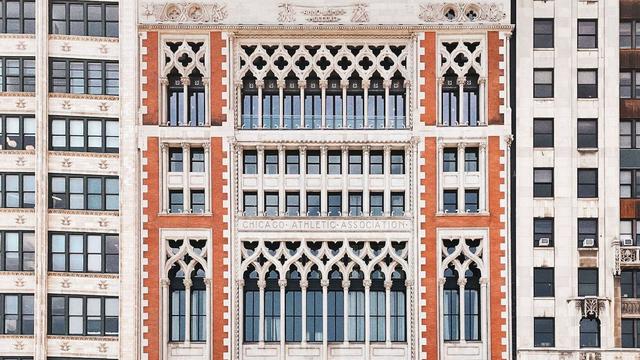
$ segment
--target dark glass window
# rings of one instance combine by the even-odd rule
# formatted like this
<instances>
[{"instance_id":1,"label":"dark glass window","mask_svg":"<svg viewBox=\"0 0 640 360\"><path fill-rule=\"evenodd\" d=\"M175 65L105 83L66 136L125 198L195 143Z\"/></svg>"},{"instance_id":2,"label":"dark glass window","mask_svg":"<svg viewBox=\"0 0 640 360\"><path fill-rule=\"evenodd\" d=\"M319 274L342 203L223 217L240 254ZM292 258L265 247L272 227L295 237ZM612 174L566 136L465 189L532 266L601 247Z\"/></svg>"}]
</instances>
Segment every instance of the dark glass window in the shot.
<instances>
[{"instance_id":1,"label":"dark glass window","mask_svg":"<svg viewBox=\"0 0 640 360\"><path fill-rule=\"evenodd\" d=\"M308 192L307 195L307 215L310 216L320 216L321 212L321 196L319 192Z\"/></svg>"},{"instance_id":2,"label":"dark glass window","mask_svg":"<svg viewBox=\"0 0 640 360\"><path fill-rule=\"evenodd\" d=\"M35 117L32 115L0 115L0 150L31 150L35 149Z\"/></svg>"},{"instance_id":3,"label":"dark glass window","mask_svg":"<svg viewBox=\"0 0 640 360\"><path fill-rule=\"evenodd\" d=\"M9 208L35 208L35 176L32 174L8 173L0 173L0 207Z\"/></svg>"},{"instance_id":4,"label":"dark glass window","mask_svg":"<svg viewBox=\"0 0 640 360\"><path fill-rule=\"evenodd\" d=\"M363 342L365 338L365 293L363 283L364 274L357 270L353 270L349 276L350 284L348 295L348 302L349 306L348 313L348 330L349 332L348 337L349 341L356 342Z\"/></svg>"},{"instance_id":5,"label":"dark glass window","mask_svg":"<svg viewBox=\"0 0 640 360\"><path fill-rule=\"evenodd\" d=\"M619 97L622 99L627 99L635 97L640 94L634 94L634 81L633 71L620 71L619 76Z\"/></svg>"},{"instance_id":6,"label":"dark glass window","mask_svg":"<svg viewBox=\"0 0 640 360\"><path fill-rule=\"evenodd\" d=\"M477 213L479 209L479 191L477 190L465 190L465 212L468 213Z\"/></svg>"},{"instance_id":7,"label":"dark glass window","mask_svg":"<svg viewBox=\"0 0 640 360\"><path fill-rule=\"evenodd\" d=\"M370 86L368 90L368 96L367 103L368 109L367 116L368 126L375 129L383 129L385 126L385 90L383 86L383 80L379 78L375 78L370 81Z\"/></svg>"},{"instance_id":8,"label":"dark glass window","mask_svg":"<svg viewBox=\"0 0 640 360\"><path fill-rule=\"evenodd\" d=\"M118 4L116 3L85 1L52 1L50 4L50 34L57 34L87 36L118 37Z\"/></svg>"},{"instance_id":9,"label":"dark glass window","mask_svg":"<svg viewBox=\"0 0 640 360\"><path fill-rule=\"evenodd\" d=\"M463 86L463 114L463 122L470 126L477 126L479 121L479 91L478 74L468 74Z\"/></svg>"},{"instance_id":10,"label":"dark glass window","mask_svg":"<svg viewBox=\"0 0 640 360\"><path fill-rule=\"evenodd\" d=\"M342 194L339 192L330 192L327 194L328 200L328 215L331 216L340 216L342 211Z\"/></svg>"},{"instance_id":11,"label":"dark glass window","mask_svg":"<svg viewBox=\"0 0 640 360\"><path fill-rule=\"evenodd\" d=\"M173 214L178 214L184 212L184 194L182 190L169 190L169 212Z\"/></svg>"},{"instance_id":12,"label":"dark glass window","mask_svg":"<svg viewBox=\"0 0 640 360\"><path fill-rule=\"evenodd\" d=\"M597 119L577 119L577 148L598 148L598 136Z\"/></svg>"},{"instance_id":13,"label":"dark glass window","mask_svg":"<svg viewBox=\"0 0 640 360\"><path fill-rule=\"evenodd\" d=\"M582 318L580 322L580 348L600 348L600 321L597 319L586 318Z\"/></svg>"},{"instance_id":14,"label":"dark glass window","mask_svg":"<svg viewBox=\"0 0 640 360\"><path fill-rule=\"evenodd\" d=\"M348 85L346 97L347 123L347 128L352 129L362 129L364 126L364 94L362 86L362 80L351 78Z\"/></svg>"},{"instance_id":15,"label":"dark glass window","mask_svg":"<svg viewBox=\"0 0 640 360\"><path fill-rule=\"evenodd\" d=\"M598 220L595 218L578 218L578 247L598 247ZM589 246L589 241L593 241L593 246Z\"/></svg>"},{"instance_id":16,"label":"dark glass window","mask_svg":"<svg viewBox=\"0 0 640 360\"><path fill-rule=\"evenodd\" d=\"M279 91L276 79L274 78L266 78L264 81L264 87L262 93L262 108L263 106L262 116L263 128L271 129L275 129L279 127L280 119L280 102Z\"/></svg>"},{"instance_id":17,"label":"dark glass window","mask_svg":"<svg viewBox=\"0 0 640 360\"><path fill-rule=\"evenodd\" d=\"M554 19L544 19L534 19L534 25L533 29L534 35L534 48L554 48Z\"/></svg>"},{"instance_id":18,"label":"dark glass window","mask_svg":"<svg viewBox=\"0 0 640 360\"><path fill-rule=\"evenodd\" d=\"M21 231L17 230L13 231L6 230L0 232L0 271L33 271L35 267L35 236L33 231Z\"/></svg>"},{"instance_id":19,"label":"dark glass window","mask_svg":"<svg viewBox=\"0 0 640 360\"><path fill-rule=\"evenodd\" d=\"M258 128L259 124L258 109L258 91L254 78L245 78L243 81L241 111L241 125L242 129L251 129Z\"/></svg>"},{"instance_id":20,"label":"dark glass window","mask_svg":"<svg viewBox=\"0 0 640 360\"><path fill-rule=\"evenodd\" d=\"M285 85L283 93L283 106L284 128L289 129L299 129L301 126L301 112L300 89L298 88L297 79L293 78L289 78L285 80Z\"/></svg>"},{"instance_id":21,"label":"dark glass window","mask_svg":"<svg viewBox=\"0 0 640 360\"><path fill-rule=\"evenodd\" d=\"M624 220L620 219L620 238L622 246L630 246L627 242L629 239L631 242L631 246L640 246L640 220Z\"/></svg>"},{"instance_id":22,"label":"dark glass window","mask_svg":"<svg viewBox=\"0 0 640 360\"><path fill-rule=\"evenodd\" d=\"M300 156L298 150L287 150L285 153L285 168L286 174L300 174Z\"/></svg>"},{"instance_id":23,"label":"dark glass window","mask_svg":"<svg viewBox=\"0 0 640 360\"><path fill-rule=\"evenodd\" d=\"M623 348L640 348L640 319L621 319L621 344Z\"/></svg>"},{"instance_id":24,"label":"dark glass window","mask_svg":"<svg viewBox=\"0 0 640 360\"><path fill-rule=\"evenodd\" d=\"M312 342L319 342L323 340L323 299L322 301L323 293L320 281L321 276L319 272L312 270L307 277L308 281L308 286L306 296L306 340Z\"/></svg>"},{"instance_id":25,"label":"dark glass window","mask_svg":"<svg viewBox=\"0 0 640 360\"><path fill-rule=\"evenodd\" d=\"M404 273L400 271L394 271L391 276L392 283L390 297L390 334L392 342L402 342L406 341L406 290L405 279L406 277Z\"/></svg>"},{"instance_id":26,"label":"dark glass window","mask_svg":"<svg viewBox=\"0 0 640 360\"><path fill-rule=\"evenodd\" d=\"M279 216L280 212L279 211L279 194L276 192L265 192L264 198L265 196L264 211L266 216Z\"/></svg>"},{"instance_id":27,"label":"dark glass window","mask_svg":"<svg viewBox=\"0 0 640 360\"><path fill-rule=\"evenodd\" d=\"M391 195L391 215L394 216L404 216L405 214L405 194L402 192L392 192Z\"/></svg>"},{"instance_id":28,"label":"dark glass window","mask_svg":"<svg viewBox=\"0 0 640 360\"><path fill-rule=\"evenodd\" d=\"M265 161L264 164L264 174L271 175L278 174L279 170L279 160L278 162L279 155L277 150L269 150L264 152Z\"/></svg>"},{"instance_id":29,"label":"dark glass window","mask_svg":"<svg viewBox=\"0 0 640 360\"><path fill-rule=\"evenodd\" d=\"M342 89L339 78L332 77L328 79L327 88L325 94L325 127L331 129L342 128L343 117L342 110L343 102Z\"/></svg>"},{"instance_id":30,"label":"dark glass window","mask_svg":"<svg viewBox=\"0 0 640 360\"><path fill-rule=\"evenodd\" d=\"M118 298L114 297L100 297L69 295L49 295L49 335L69 335L92 336L118 335L119 311Z\"/></svg>"},{"instance_id":31,"label":"dark glass window","mask_svg":"<svg viewBox=\"0 0 640 360\"><path fill-rule=\"evenodd\" d=\"M50 61L50 92L57 93L91 94L98 95L112 95L117 96L119 93L119 73L118 62L112 61L84 60L52 58Z\"/></svg>"},{"instance_id":32,"label":"dark glass window","mask_svg":"<svg viewBox=\"0 0 640 360\"><path fill-rule=\"evenodd\" d=\"M361 192L351 192L350 191L348 201L349 199L349 216L361 216L363 212L363 196Z\"/></svg>"},{"instance_id":33,"label":"dark glass window","mask_svg":"<svg viewBox=\"0 0 640 360\"><path fill-rule=\"evenodd\" d=\"M174 147L169 149L168 153L169 157L169 172L182 172L183 170L183 149Z\"/></svg>"},{"instance_id":34,"label":"dark glass window","mask_svg":"<svg viewBox=\"0 0 640 360\"><path fill-rule=\"evenodd\" d=\"M533 177L533 193L534 197L554 197L554 176L552 168L534 168Z\"/></svg>"},{"instance_id":35,"label":"dark glass window","mask_svg":"<svg viewBox=\"0 0 640 360\"><path fill-rule=\"evenodd\" d=\"M577 40L578 41L577 46L580 49L593 49L597 48L598 44L598 32L597 30L598 26L597 19L579 19L577 26L578 31Z\"/></svg>"},{"instance_id":36,"label":"dark glass window","mask_svg":"<svg viewBox=\"0 0 640 360\"><path fill-rule=\"evenodd\" d=\"M547 118L537 118L533 120L533 143L536 148L554 147L554 138L553 119Z\"/></svg>"},{"instance_id":37,"label":"dark glass window","mask_svg":"<svg viewBox=\"0 0 640 360\"><path fill-rule=\"evenodd\" d=\"M545 268L534 268L534 297L554 297L554 268L543 267Z\"/></svg>"},{"instance_id":38,"label":"dark glass window","mask_svg":"<svg viewBox=\"0 0 640 360\"><path fill-rule=\"evenodd\" d=\"M193 148L193 146L190 150L190 172L205 172L205 157L203 148Z\"/></svg>"},{"instance_id":39,"label":"dark glass window","mask_svg":"<svg viewBox=\"0 0 640 360\"><path fill-rule=\"evenodd\" d=\"M444 273L445 281L443 289L443 321L444 341L458 341L460 337L460 287L458 284L458 274L451 263Z\"/></svg>"},{"instance_id":40,"label":"dark glass window","mask_svg":"<svg viewBox=\"0 0 640 360\"><path fill-rule=\"evenodd\" d=\"M597 69L579 69L577 75L577 92L578 98L598 98L598 73Z\"/></svg>"},{"instance_id":41,"label":"dark glass window","mask_svg":"<svg viewBox=\"0 0 640 360\"><path fill-rule=\"evenodd\" d=\"M534 347L555 347L555 323L554 318L536 317L534 320Z\"/></svg>"},{"instance_id":42,"label":"dark glass window","mask_svg":"<svg viewBox=\"0 0 640 360\"><path fill-rule=\"evenodd\" d=\"M620 148L640 148L640 122L637 120L625 120L620 122Z\"/></svg>"},{"instance_id":43,"label":"dark glass window","mask_svg":"<svg viewBox=\"0 0 640 360\"><path fill-rule=\"evenodd\" d=\"M620 282L621 288L621 298L640 298L640 270L636 269L626 269L621 271L621 278Z\"/></svg>"},{"instance_id":44,"label":"dark glass window","mask_svg":"<svg viewBox=\"0 0 640 360\"><path fill-rule=\"evenodd\" d=\"M205 126L206 109L205 88L203 77L196 68L186 79L180 75L174 68L167 78L168 82L167 91L167 112L166 125L171 126ZM193 44L189 43L195 52L203 43L197 43ZM179 43L174 46L181 44Z\"/></svg>"},{"instance_id":45,"label":"dark glass window","mask_svg":"<svg viewBox=\"0 0 640 360\"><path fill-rule=\"evenodd\" d=\"M331 175L337 175L342 173L342 168L341 170L342 165L341 156L341 152L338 150L330 150L332 151L328 151L328 161L327 165L328 169L327 173Z\"/></svg>"},{"instance_id":46,"label":"dark glass window","mask_svg":"<svg viewBox=\"0 0 640 360\"><path fill-rule=\"evenodd\" d=\"M458 112L459 102L458 98L460 90L457 81L457 76L448 73L444 78L444 82L442 86L442 124L445 126L458 126Z\"/></svg>"},{"instance_id":47,"label":"dark glass window","mask_svg":"<svg viewBox=\"0 0 640 360\"><path fill-rule=\"evenodd\" d=\"M598 198L598 168L595 169L578 169L577 176L578 187L577 188L578 192L577 194L578 198Z\"/></svg>"},{"instance_id":48,"label":"dark glass window","mask_svg":"<svg viewBox=\"0 0 640 360\"><path fill-rule=\"evenodd\" d=\"M264 292L264 342L276 342L280 340L280 289L278 285L278 275L275 270L271 270L266 276L266 289Z\"/></svg>"},{"instance_id":49,"label":"dark glass window","mask_svg":"<svg viewBox=\"0 0 640 360\"><path fill-rule=\"evenodd\" d=\"M35 59L26 57L0 57L0 92L35 92Z\"/></svg>"},{"instance_id":50,"label":"dark glass window","mask_svg":"<svg viewBox=\"0 0 640 360\"><path fill-rule=\"evenodd\" d=\"M548 239L548 245L545 245L550 247L554 246L554 218L534 218L533 222L534 230L534 247L540 246L540 239Z\"/></svg>"},{"instance_id":51,"label":"dark glass window","mask_svg":"<svg viewBox=\"0 0 640 360\"><path fill-rule=\"evenodd\" d=\"M388 98L389 104L389 124L391 128L398 129L405 128L406 114L406 88L404 87L405 79L393 78Z\"/></svg>"},{"instance_id":52,"label":"dark glass window","mask_svg":"<svg viewBox=\"0 0 640 360\"><path fill-rule=\"evenodd\" d=\"M33 34L35 33L35 0L0 0L0 33L10 33Z\"/></svg>"},{"instance_id":53,"label":"dark glass window","mask_svg":"<svg viewBox=\"0 0 640 360\"><path fill-rule=\"evenodd\" d=\"M457 170L457 148L445 148L443 151L443 171L446 172L456 172Z\"/></svg>"},{"instance_id":54,"label":"dark glass window","mask_svg":"<svg viewBox=\"0 0 640 360\"><path fill-rule=\"evenodd\" d=\"M167 97L167 125L173 126L184 125L185 119L184 120L185 113L184 108L185 104L184 89L180 74L179 76L176 71L168 76Z\"/></svg>"},{"instance_id":55,"label":"dark glass window","mask_svg":"<svg viewBox=\"0 0 640 360\"><path fill-rule=\"evenodd\" d=\"M534 87L533 92L534 98L552 98L554 95L554 69L534 69L533 75L534 77Z\"/></svg>"},{"instance_id":56,"label":"dark glass window","mask_svg":"<svg viewBox=\"0 0 640 360\"><path fill-rule=\"evenodd\" d=\"M0 328L0 334L10 335L14 335L18 334L23 335L33 335L34 323L34 296L30 294L0 294L0 319L2 319L2 328Z\"/></svg>"},{"instance_id":57,"label":"dark glass window","mask_svg":"<svg viewBox=\"0 0 640 360\"><path fill-rule=\"evenodd\" d=\"M253 192L245 192L243 195L243 211L245 216L257 216L258 212L257 193Z\"/></svg>"},{"instance_id":58,"label":"dark glass window","mask_svg":"<svg viewBox=\"0 0 640 360\"><path fill-rule=\"evenodd\" d=\"M371 152L370 150L370 174L374 175L383 174L384 172L384 156L383 151L376 150L372 150Z\"/></svg>"},{"instance_id":59,"label":"dark glass window","mask_svg":"<svg viewBox=\"0 0 640 360\"><path fill-rule=\"evenodd\" d=\"M244 340L245 343L255 342L259 341L260 306L260 292L257 283L259 277L256 271L251 270L247 270L244 275L244 296L243 303L244 307L243 316Z\"/></svg>"},{"instance_id":60,"label":"dark glass window","mask_svg":"<svg viewBox=\"0 0 640 360\"><path fill-rule=\"evenodd\" d=\"M201 214L205 213L205 194L204 190L191 190L191 213L197 214Z\"/></svg>"},{"instance_id":61,"label":"dark glass window","mask_svg":"<svg viewBox=\"0 0 640 360\"><path fill-rule=\"evenodd\" d=\"M327 340L330 342L342 342L344 339L344 294L342 286L342 277L339 271L333 269L329 274L329 285L327 293Z\"/></svg>"},{"instance_id":62,"label":"dark glass window","mask_svg":"<svg viewBox=\"0 0 640 360\"><path fill-rule=\"evenodd\" d=\"M373 216L382 216L384 213L384 193L380 192L371 192L370 195L370 215Z\"/></svg>"},{"instance_id":63,"label":"dark glass window","mask_svg":"<svg viewBox=\"0 0 640 360\"><path fill-rule=\"evenodd\" d=\"M71 151L109 153L115 153L119 151L119 124L118 119L85 118L73 117L61 117L55 116L50 118L50 150L59 151Z\"/></svg>"},{"instance_id":64,"label":"dark glass window","mask_svg":"<svg viewBox=\"0 0 640 360\"><path fill-rule=\"evenodd\" d=\"M302 337L302 294L300 286L300 276L299 272L295 270L292 270L287 273L287 283L285 289L285 341L290 342L300 342Z\"/></svg>"},{"instance_id":65,"label":"dark glass window","mask_svg":"<svg viewBox=\"0 0 640 360\"><path fill-rule=\"evenodd\" d=\"M257 151L253 150L245 150L243 153L243 173L246 174L257 174L258 170L257 169L258 164L257 159Z\"/></svg>"},{"instance_id":66,"label":"dark glass window","mask_svg":"<svg viewBox=\"0 0 640 360\"><path fill-rule=\"evenodd\" d=\"M479 149L474 147L475 148L465 148L465 172L475 172L479 171Z\"/></svg>"},{"instance_id":67,"label":"dark glass window","mask_svg":"<svg viewBox=\"0 0 640 360\"><path fill-rule=\"evenodd\" d=\"M443 211L446 213L452 214L453 213L457 213L458 207L458 201L457 197L458 195L457 190L444 190L443 195Z\"/></svg>"},{"instance_id":68,"label":"dark glass window","mask_svg":"<svg viewBox=\"0 0 640 360\"><path fill-rule=\"evenodd\" d=\"M348 152L348 156L349 174L362 174L363 172L363 158L362 151L357 151L351 150Z\"/></svg>"},{"instance_id":69,"label":"dark glass window","mask_svg":"<svg viewBox=\"0 0 640 360\"><path fill-rule=\"evenodd\" d=\"M384 342L386 338L386 325L385 327L386 319L386 296L384 284L384 276L378 269L371 274L371 285L369 293L369 317L370 315L369 324L369 334L371 342Z\"/></svg>"},{"instance_id":70,"label":"dark glass window","mask_svg":"<svg viewBox=\"0 0 640 360\"><path fill-rule=\"evenodd\" d=\"M49 235L49 270L59 272L115 273L118 273L119 263L119 238L117 234L79 233L63 233L51 232Z\"/></svg>"},{"instance_id":71,"label":"dark glass window","mask_svg":"<svg viewBox=\"0 0 640 360\"><path fill-rule=\"evenodd\" d=\"M622 49L628 49L633 48L634 44L633 40L634 40L633 32L634 28L634 22L630 21L620 21L619 26L619 47Z\"/></svg>"},{"instance_id":72,"label":"dark glass window","mask_svg":"<svg viewBox=\"0 0 640 360\"><path fill-rule=\"evenodd\" d=\"M300 194L296 192L296 193L292 192L288 192L285 194L286 208L286 215L289 216L299 216L300 214Z\"/></svg>"},{"instance_id":73,"label":"dark glass window","mask_svg":"<svg viewBox=\"0 0 640 360\"><path fill-rule=\"evenodd\" d=\"M117 177L101 176L91 176L50 174L50 192L49 207L59 209L96 210L117 211L119 208L119 181Z\"/></svg>"},{"instance_id":74,"label":"dark glass window","mask_svg":"<svg viewBox=\"0 0 640 360\"><path fill-rule=\"evenodd\" d=\"M598 268L578 268L578 296L598 296Z\"/></svg>"},{"instance_id":75,"label":"dark glass window","mask_svg":"<svg viewBox=\"0 0 640 360\"><path fill-rule=\"evenodd\" d=\"M317 175L321 173L321 158L320 151L314 150L312 151L307 151L307 156L306 173L309 174Z\"/></svg>"},{"instance_id":76,"label":"dark glass window","mask_svg":"<svg viewBox=\"0 0 640 360\"><path fill-rule=\"evenodd\" d=\"M307 78L307 86L305 90L304 108L305 122L305 128L316 129L320 129L322 126L322 92L319 83L319 79L316 77Z\"/></svg>"},{"instance_id":77,"label":"dark glass window","mask_svg":"<svg viewBox=\"0 0 640 360\"><path fill-rule=\"evenodd\" d=\"M391 174L405 174L405 155L404 151L398 150L391 152Z\"/></svg>"}]
</instances>

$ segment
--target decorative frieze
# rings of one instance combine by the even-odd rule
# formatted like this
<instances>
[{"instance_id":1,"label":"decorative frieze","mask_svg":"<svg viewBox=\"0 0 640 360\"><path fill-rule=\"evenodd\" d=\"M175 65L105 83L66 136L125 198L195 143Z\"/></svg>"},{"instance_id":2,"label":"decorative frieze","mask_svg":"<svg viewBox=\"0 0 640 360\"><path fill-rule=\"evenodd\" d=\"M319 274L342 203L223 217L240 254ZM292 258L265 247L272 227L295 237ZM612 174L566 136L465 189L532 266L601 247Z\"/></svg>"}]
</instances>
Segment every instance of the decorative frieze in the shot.
<instances>
[{"instance_id":1,"label":"decorative frieze","mask_svg":"<svg viewBox=\"0 0 640 360\"><path fill-rule=\"evenodd\" d=\"M636 299L623 299L621 305L621 312L623 316L640 316L640 300Z\"/></svg>"},{"instance_id":2,"label":"decorative frieze","mask_svg":"<svg viewBox=\"0 0 640 360\"><path fill-rule=\"evenodd\" d=\"M219 23L223 21L227 18L228 14L225 4L216 3L212 4L204 4L192 2L186 3L176 3L154 4L147 3L142 5L142 14L149 20L156 22L185 23Z\"/></svg>"},{"instance_id":3,"label":"decorative frieze","mask_svg":"<svg viewBox=\"0 0 640 360\"><path fill-rule=\"evenodd\" d=\"M479 22L500 22L506 18L506 13L503 11L502 6L495 3L483 3L462 2L458 3L446 3L426 4L420 5L420 10L419 17L423 22L448 23Z\"/></svg>"},{"instance_id":4,"label":"decorative frieze","mask_svg":"<svg viewBox=\"0 0 640 360\"><path fill-rule=\"evenodd\" d=\"M280 10L278 17L278 22L283 23L293 23L302 20L309 23L335 23L340 22L369 23L368 5L364 3L357 3L349 5L337 6L324 6L302 5L287 3L281 3L279 6Z\"/></svg>"},{"instance_id":5,"label":"decorative frieze","mask_svg":"<svg viewBox=\"0 0 640 360\"><path fill-rule=\"evenodd\" d=\"M238 231L273 232L285 232L289 231L304 232L318 232L327 231L350 232L398 232L411 231L412 227L411 220L396 219L392 220L387 220L378 218L374 219L257 219L242 219L238 221Z\"/></svg>"}]
</instances>

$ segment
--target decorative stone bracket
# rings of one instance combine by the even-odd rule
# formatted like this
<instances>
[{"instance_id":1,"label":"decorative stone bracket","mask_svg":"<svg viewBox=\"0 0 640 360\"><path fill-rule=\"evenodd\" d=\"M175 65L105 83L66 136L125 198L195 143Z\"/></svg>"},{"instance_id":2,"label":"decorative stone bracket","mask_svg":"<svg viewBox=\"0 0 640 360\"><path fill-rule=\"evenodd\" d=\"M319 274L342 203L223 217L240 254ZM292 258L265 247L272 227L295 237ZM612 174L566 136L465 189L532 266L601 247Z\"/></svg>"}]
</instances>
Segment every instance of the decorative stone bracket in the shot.
<instances>
[{"instance_id":1,"label":"decorative stone bracket","mask_svg":"<svg viewBox=\"0 0 640 360\"><path fill-rule=\"evenodd\" d=\"M570 299L571 300L575 301L576 308L579 308L581 311L582 317L589 318L599 318L599 314L610 300L611 299L592 296Z\"/></svg>"}]
</instances>

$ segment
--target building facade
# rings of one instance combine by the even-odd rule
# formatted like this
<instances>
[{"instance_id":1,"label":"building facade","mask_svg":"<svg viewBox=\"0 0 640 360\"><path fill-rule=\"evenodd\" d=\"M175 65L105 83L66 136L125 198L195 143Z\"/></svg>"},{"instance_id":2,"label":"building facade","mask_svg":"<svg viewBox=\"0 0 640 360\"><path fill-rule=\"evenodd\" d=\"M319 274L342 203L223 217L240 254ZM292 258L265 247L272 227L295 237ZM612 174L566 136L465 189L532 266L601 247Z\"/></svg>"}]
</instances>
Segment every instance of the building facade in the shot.
<instances>
[{"instance_id":1,"label":"building facade","mask_svg":"<svg viewBox=\"0 0 640 360\"><path fill-rule=\"evenodd\" d=\"M507 0L450 2L420 1L209 1L193 2L81 0L0 0L0 189L0 264L0 360L52 359L325 359L589 359L636 360L640 341L640 270L636 225L636 178L635 83L636 20L640 7L635 2Z\"/></svg>"}]
</instances>

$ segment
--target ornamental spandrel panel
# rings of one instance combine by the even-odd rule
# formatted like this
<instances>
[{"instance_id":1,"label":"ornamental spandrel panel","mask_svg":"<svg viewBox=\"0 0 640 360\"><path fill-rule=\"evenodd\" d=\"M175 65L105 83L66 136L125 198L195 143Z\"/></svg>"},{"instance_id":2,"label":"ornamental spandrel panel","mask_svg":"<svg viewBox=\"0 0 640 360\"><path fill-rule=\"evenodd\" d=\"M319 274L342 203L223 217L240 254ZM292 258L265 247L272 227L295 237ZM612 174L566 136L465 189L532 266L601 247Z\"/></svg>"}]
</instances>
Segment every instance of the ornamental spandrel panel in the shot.
<instances>
[{"instance_id":1,"label":"ornamental spandrel panel","mask_svg":"<svg viewBox=\"0 0 640 360\"><path fill-rule=\"evenodd\" d=\"M119 218L117 212L109 211L95 211L73 210L65 210L58 209L54 210L49 210L48 226L50 231L72 232L93 232L118 233L119 229Z\"/></svg>"},{"instance_id":2,"label":"ornamental spandrel panel","mask_svg":"<svg viewBox=\"0 0 640 360\"><path fill-rule=\"evenodd\" d=\"M35 151L31 145L29 150L0 150L0 171L23 172L35 172ZM8 140L6 145L11 146L11 140Z\"/></svg>"},{"instance_id":3,"label":"ornamental spandrel panel","mask_svg":"<svg viewBox=\"0 0 640 360\"><path fill-rule=\"evenodd\" d=\"M8 34L0 34L0 41L3 45L0 51L0 56L35 56L36 43L35 39L35 35L31 34Z\"/></svg>"},{"instance_id":4,"label":"ornamental spandrel panel","mask_svg":"<svg viewBox=\"0 0 640 360\"><path fill-rule=\"evenodd\" d=\"M35 289L35 277L34 272L2 271L4 272L0 272L0 293L33 293Z\"/></svg>"},{"instance_id":5,"label":"ornamental spandrel panel","mask_svg":"<svg viewBox=\"0 0 640 360\"><path fill-rule=\"evenodd\" d=\"M89 153L90 152L62 152L57 151L49 153L49 171L52 173L66 173L96 175L118 175L119 171L119 158L118 154Z\"/></svg>"},{"instance_id":6,"label":"ornamental spandrel panel","mask_svg":"<svg viewBox=\"0 0 640 360\"><path fill-rule=\"evenodd\" d=\"M50 35L49 42L49 56L53 57L68 58L80 58L104 60L118 60L119 56L119 42L117 38L94 37L86 36L58 35Z\"/></svg>"},{"instance_id":7,"label":"ornamental spandrel panel","mask_svg":"<svg viewBox=\"0 0 640 360\"><path fill-rule=\"evenodd\" d=\"M7 114L30 114L35 112L36 105L35 104L36 102L35 93L21 92L0 92L0 113Z\"/></svg>"},{"instance_id":8,"label":"ornamental spandrel panel","mask_svg":"<svg viewBox=\"0 0 640 360\"><path fill-rule=\"evenodd\" d=\"M48 277L48 289L50 293L63 294L90 294L98 296L119 296L119 276L115 274L87 273L70 273L50 273Z\"/></svg>"},{"instance_id":9,"label":"ornamental spandrel panel","mask_svg":"<svg viewBox=\"0 0 640 360\"><path fill-rule=\"evenodd\" d=\"M119 342L116 336L111 337L79 336L48 336L47 341L47 355L51 357L82 357L105 358L118 358L119 354Z\"/></svg>"},{"instance_id":10,"label":"ornamental spandrel panel","mask_svg":"<svg viewBox=\"0 0 640 360\"><path fill-rule=\"evenodd\" d=\"M6 336L0 336L0 356L32 356L34 351L34 337L25 335L10 335Z\"/></svg>"},{"instance_id":11,"label":"ornamental spandrel panel","mask_svg":"<svg viewBox=\"0 0 640 360\"><path fill-rule=\"evenodd\" d=\"M631 317L640 318L640 299L622 299L621 304L621 313L623 317Z\"/></svg>"},{"instance_id":12,"label":"ornamental spandrel panel","mask_svg":"<svg viewBox=\"0 0 640 360\"><path fill-rule=\"evenodd\" d=\"M115 118L119 117L120 105L118 96L97 95L75 94L51 93L49 100L49 111L50 115L72 116L83 116L104 117Z\"/></svg>"}]
</instances>

